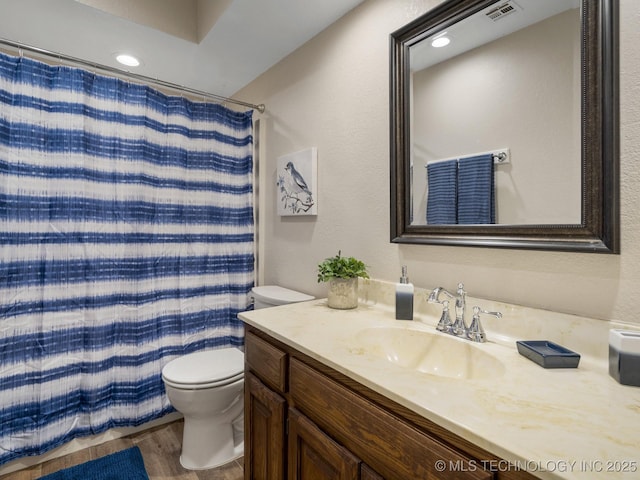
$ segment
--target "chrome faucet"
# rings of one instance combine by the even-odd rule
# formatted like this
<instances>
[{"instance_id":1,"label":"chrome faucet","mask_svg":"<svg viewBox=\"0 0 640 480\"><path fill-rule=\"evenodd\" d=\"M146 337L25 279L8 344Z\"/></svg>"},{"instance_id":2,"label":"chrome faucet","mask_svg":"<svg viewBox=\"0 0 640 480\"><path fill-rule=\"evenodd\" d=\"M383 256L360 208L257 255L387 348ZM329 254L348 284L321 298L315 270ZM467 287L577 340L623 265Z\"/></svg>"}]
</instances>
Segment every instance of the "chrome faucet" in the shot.
<instances>
[{"instance_id":1,"label":"chrome faucet","mask_svg":"<svg viewBox=\"0 0 640 480\"><path fill-rule=\"evenodd\" d=\"M452 327L452 333L457 336L466 336L468 329L464 319L465 315L466 303L466 292L463 283L458 284L455 306L456 319Z\"/></svg>"},{"instance_id":2,"label":"chrome faucet","mask_svg":"<svg viewBox=\"0 0 640 480\"><path fill-rule=\"evenodd\" d=\"M486 342L486 334L480 322L480 313L485 314L492 315L499 319L503 315L499 312L491 312L483 310L479 307L473 307L473 316L471 324L468 327L465 321L466 299L466 294L463 283L459 283L455 296L442 287L435 288L430 294L428 298L428 303L438 303L444 306L441 317L436 328L439 331L476 342L482 343ZM455 320L452 324L449 313L449 300L440 300L441 293L445 295L450 299L455 299Z\"/></svg>"}]
</instances>

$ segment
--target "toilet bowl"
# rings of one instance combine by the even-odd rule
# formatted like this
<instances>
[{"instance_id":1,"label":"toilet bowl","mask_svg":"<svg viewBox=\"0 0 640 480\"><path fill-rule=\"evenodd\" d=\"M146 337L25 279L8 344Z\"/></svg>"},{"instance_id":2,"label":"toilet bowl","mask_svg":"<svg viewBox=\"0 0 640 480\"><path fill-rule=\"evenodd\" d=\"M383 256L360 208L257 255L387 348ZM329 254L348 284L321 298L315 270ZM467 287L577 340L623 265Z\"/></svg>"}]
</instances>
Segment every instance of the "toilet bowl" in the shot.
<instances>
[{"instance_id":1,"label":"toilet bowl","mask_svg":"<svg viewBox=\"0 0 640 480\"><path fill-rule=\"evenodd\" d=\"M184 416L184 430L180 463L185 469L196 470L213 468L231 461L243 455L244 447L242 439L244 370L244 354L236 348L224 348L217 350L201 351L185 355L167 363L162 371L162 376L169 401L174 408ZM234 429L239 433L234 436Z\"/></svg>"},{"instance_id":2,"label":"toilet bowl","mask_svg":"<svg viewBox=\"0 0 640 480\"><path fill-rule=\"evenodd\" d=\"M244 383L244 354L238 348L222 348L191 353L175 359L167 363L162 370L162 377L169 402L184 418L184 428L180 463L185 469L196 470L213 468L229 462L245 454L243 437L244 429L243 401ZM310 300L315 297L276 286L253 287L254 309Z\"/></svg>"}]
</instances>

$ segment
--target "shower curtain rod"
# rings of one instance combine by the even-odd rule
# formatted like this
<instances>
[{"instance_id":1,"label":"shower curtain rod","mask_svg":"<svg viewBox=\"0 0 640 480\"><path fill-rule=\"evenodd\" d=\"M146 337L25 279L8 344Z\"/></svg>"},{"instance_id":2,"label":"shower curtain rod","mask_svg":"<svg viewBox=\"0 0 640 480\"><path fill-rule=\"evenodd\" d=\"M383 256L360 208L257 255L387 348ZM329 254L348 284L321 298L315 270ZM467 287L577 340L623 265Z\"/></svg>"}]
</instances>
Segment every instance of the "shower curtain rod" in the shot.
<instances>
[{"instance_id":1,"label":"shower curtain rod","mask_svg":"<svg viewBox=\"0 0 640 480\"><path fill-rule=\"evenodd\" d=\"M260 114L265 112L265 104L253 104L238 100L194 89L169 82L138 74L125 70L100 64L74 57L6 39L0 37L0 44L18 49L21 55L23 50L37 54L80 65L94 69L98 69L110 73L143 82L171 89L214 100L220 103L226 102L244 106L257 110Z\"/></svg>"}]
</instances>

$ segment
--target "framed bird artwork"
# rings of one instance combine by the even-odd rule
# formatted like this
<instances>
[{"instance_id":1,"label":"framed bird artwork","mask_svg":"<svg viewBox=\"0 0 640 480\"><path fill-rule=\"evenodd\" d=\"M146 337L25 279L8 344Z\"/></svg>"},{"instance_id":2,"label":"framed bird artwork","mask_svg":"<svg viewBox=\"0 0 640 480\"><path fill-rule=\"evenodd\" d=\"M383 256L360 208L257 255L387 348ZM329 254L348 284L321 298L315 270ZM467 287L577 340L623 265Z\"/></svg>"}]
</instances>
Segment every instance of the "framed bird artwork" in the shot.
<instances>
[{"instance_id":1,"label":"framed bird artwork","mask_svg":"<svg viewBox=\"0 0 640 480\"><path fill-rule=\"evenodd\" d=\"M317 147L312 147L301 151L281 156L277 158L278 215L283 216L317 215Z\"/></svg>"}]
</instances>

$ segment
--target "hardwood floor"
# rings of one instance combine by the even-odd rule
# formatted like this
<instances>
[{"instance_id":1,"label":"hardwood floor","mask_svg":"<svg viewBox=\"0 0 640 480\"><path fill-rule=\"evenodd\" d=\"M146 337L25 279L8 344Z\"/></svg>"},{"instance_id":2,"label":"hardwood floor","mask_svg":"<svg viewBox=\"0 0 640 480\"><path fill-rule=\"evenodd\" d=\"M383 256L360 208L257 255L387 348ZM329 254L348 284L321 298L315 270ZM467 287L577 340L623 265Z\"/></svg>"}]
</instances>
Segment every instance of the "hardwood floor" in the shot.
<instances>
[{"instance_id":1,"label":"hardwood floor","mask_svg":"<svg viewBox=\"0 0 640 480\"><path fill-rule=\"evenodd\" d=\"M36 465L27 469L0 476L0 480L35 480L45 475L137 445L141 451L146 469L150 480L243 480L243 459L241 458L222 467L215 469L196 471L185 470L179 463L183 424L183 420L174 422L126 437L114 440Z\"/></svg>"}]
</instances>

